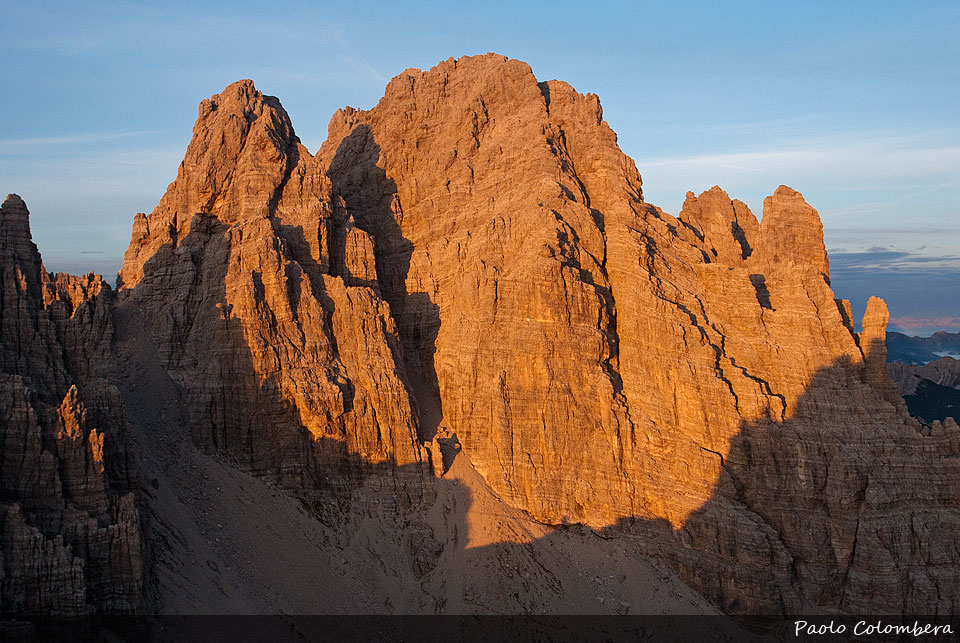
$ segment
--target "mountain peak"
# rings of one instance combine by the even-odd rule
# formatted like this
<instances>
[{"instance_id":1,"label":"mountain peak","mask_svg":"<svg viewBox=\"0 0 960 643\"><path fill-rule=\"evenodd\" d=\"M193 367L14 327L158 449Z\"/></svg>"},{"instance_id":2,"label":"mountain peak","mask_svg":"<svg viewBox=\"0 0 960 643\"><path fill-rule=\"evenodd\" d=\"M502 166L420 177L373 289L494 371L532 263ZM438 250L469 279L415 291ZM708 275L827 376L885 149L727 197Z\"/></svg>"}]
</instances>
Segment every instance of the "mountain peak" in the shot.
<instances>
[{"instance_id":1,"label":"mountain peak","mask_svg":"<svg viewBox=\"0 0 960 643\"><path fill-rule=\"evenodd\" d=\"M785 185L780 185L773 194L764 200L760 229L762 240L763 255L768 265L773 266L786 262L795 266L808 266L819 272L829 285L830 281L829 262L823 239L823 228L819 213L805 201L801 193Z\"/></svg>"},{"instance_id":2,"label":"mountain peak","mask_svg":"<svg viewBox=\"0 0 960 643\"><path fill-rule=\"evenodd\" d=\"M893 404L880 350L887 313L881 300L871 300L859 347L845 305L834 301L819 215L797 191L782 185L764 201L762 222L718 186L687 198L677 218L643 201L639 172L602 116L599 99L560 81L539 82L525 62L491 54L446 60L426 71L410 69L391 80L374 109L342 109L330 120L329 139L309 157L280 103L243 79L201 103L191 141L176 179L152 214L136 216L116 304L104 296L103 320L117 319L116 339L96 345L128 347L112 359L131 395L145 449L170 428L189 427L182 453L194 448L270 482L325 518L340 552L360 552L358 577L418 596L427 585L453 609L465 606L459 585L444 584L458 543L479 543L451 520L444 476L470 470L479 509L528 516L545 526L578 523L641 543L717 604L732 611L806 613L815 610L931 613L956 584L959 557L949 528L923 535L950 561L934 568L909 537L880 542L869 534L911 533L916 511L944 514L939 524L957 524L957 435L915 432L902 406ZM164 562L158 594L182 595L178 574L191 574L177 552ZM180 466L154 468L161 489L183 485ZM931 591L915 597L904 580L929 573ZM174 492L144 496L160 516ZM255 552L268 539L250 538L251 521L238 530ZM501 556L499 547L470 546L471 556ZM32 332L32 326L15 323L18 307L10 307L3 324ZM547 611L533 592L529 610ZM144 368L124 356L143 354Z\"/></svg>"},{"instance_id":3,"label":"mountain peak","mask_svg":"<svg viewBox=\"0 0 960 643\"><path fill-rule=\"evenodd\" d=\"M240 221L272 216L279 202L284 184L302 159L310 159L295 133L289 117L277 98L262 94L248 78L228 85L225 89L200 103L192 137L176 177L153 212L147 217L137 217L118 283L130 287L143 277L143 265L167 244L178 245L193 229L194 223L231 225Z\"/></svg>"},{"instance_id":4,"label":"mountain peak","mask_svg":"<svg viewBox=\"0 0 960 643\"><path fill-rule=\"evenodd\" d=\"M215 215L227 222L257 214L267 215L263 205L270 200L292 164L296 163L298 140L288 115L277 98L264 95L256 89L252 80L241 80L227 86L223 91L200 103L192 137L176 180L170 186L160 206L187 212L200 212Z\"/></svg>"},{"instance_id":5,"label":"mountain peak","mask_svg":"<svg viewBox=\"0 0 960 643\"><path fill-rule=\"evenodd\" d=\"M20 196L16 194L8 194L0 209L2 213L2 232L6 235L16 234L25 235L28 240L30 239L29 214L26 204Z\"/></svg>"}]
</instances>

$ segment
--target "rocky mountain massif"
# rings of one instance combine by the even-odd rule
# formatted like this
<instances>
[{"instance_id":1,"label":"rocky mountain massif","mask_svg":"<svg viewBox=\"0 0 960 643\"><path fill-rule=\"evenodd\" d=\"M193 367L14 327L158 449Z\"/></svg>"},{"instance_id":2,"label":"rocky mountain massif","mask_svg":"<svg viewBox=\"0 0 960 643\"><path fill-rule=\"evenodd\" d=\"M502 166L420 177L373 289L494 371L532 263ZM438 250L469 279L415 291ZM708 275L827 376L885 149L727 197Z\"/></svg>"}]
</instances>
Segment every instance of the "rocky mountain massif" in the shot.
<instances>
[{"instance_id":1,"label":"rocky mountain massif","mask_svg":"<svg viewBox=\"0 0 960 643\"><path fill-rule=\"evenodd\" d=\"M143 572L140 525L135 500L137 477L132 465L123 402L117 389L96 375L98 365L110 358L112 291L99 276L51 275L44 270L36 246L31 242L26 205L13 194L0 206L0 394L2 414L2 450L0 456L0 605L5 613L78 614L92 608L106 612L130 612L140 609Z\"/></svg>"},{"instance_id":2,"label":"rocky mountain massif","mask_svg":"<svg viewBox=\"0 0 960 643\"><path fill-rule=\"evenodd\" d=\"M887 365L888 372L902 395L911 414L925 421L944 420L948 417L960 417L960 360L947 356L919 365L913 365L898 361L889 361Z\"/></svg>"},{"instance_id":3,"label":"rocky mountain massif","mask_svg":"<svg viewBox=\"0 0 960 643\"><path fill-rule=\"evenodd\" d=\"M960 333L954 333L939 331L928 337L909 336L896 332L888 332L887 339L888 360L901 362L915 366L921 366L926 363L949 355L960 356Z\"/></svg>"},{"instance_id":4,"label":"rocky mountain massif","mask_svg":"<svg viewBox=\"0 0 960 643\"><path fill-rule=\"evenodd\" d=\"M76 611L507 612L954 613L960 590L960 429L954 421L924 423L910 417L886 370L886 306L874 297L856 334L848 303L834 299L819 215L796 191L782 186L764 201L761 219L717 187L688 199L675 217L644 201L639 173L604 120L598 99L557 81L539 82L523 62L491 55L445 61L428 71L408 70L391 81L376 108L340 110L331 118L328 139L314 156L300 143L281 104L242 80L202 103L185 159L156 210L136 217L115 296L99 278L51 277L41 270L18 198L3 207L3 350L7 424L3 428L3 609ZM16 588L46 583L69 602ZM7 602L27 593L35 602Z\"/></svg>"},{"instance_id":5,"label":"rocky mountain massif","mask_svg":"<svg viewBox=\"0 0 960 643\"><path fill-rule=\"evenodd\" d=\"M915 337L893 332L887 335L888 363L887 368L891 378L903 396L910 414L924 421L945 420L949 417L955 418L960 417L960 361L956 357L960 351L960 333L938 332L929 337Z\"/></svg>"},{"instance_id":6,"label":"rocky mountain massif","mask_svg":"<svg viewBox=\"0 0 960 643\"><path fill-rule=\"evenodd\" d=\"M921 366L911 365L896 361L888 362L887 368L892 380L897 386L902 395L907 396L915 393L919 384L924 380L928 380L942 386L960 389L960 360L948 356L940 359L931 361Z\"/></svg>"}]
</instances>

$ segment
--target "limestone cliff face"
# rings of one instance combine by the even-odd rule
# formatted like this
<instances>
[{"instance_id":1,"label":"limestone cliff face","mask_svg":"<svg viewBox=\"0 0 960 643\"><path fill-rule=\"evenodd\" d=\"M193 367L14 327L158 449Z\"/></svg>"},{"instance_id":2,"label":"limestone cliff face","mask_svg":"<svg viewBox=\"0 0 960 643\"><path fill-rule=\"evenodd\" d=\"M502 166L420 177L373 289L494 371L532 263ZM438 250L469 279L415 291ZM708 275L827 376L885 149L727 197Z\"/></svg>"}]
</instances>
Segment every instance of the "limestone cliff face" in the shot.
<instances>
[{"instance_id":1,"label":"limestone cliff face","mask_svg":"<svg viewBox=\"0 0 960 643\"><path fill-rule=\"evenodd\" d=\"M886 306L872 299L858 336L847 303L834 299L819 215L796 191L781 185L764 203L761 220L718 187L688 198L676 218L643 200L640 173L619 148L597 100L557 81L539 82L525 63L489 55L446 61L428 71L408 70L390 82L380 103L370 111L340 110L331 118L328 139L314 157L301 145L281 104L242 80L202 103L184 163L154 212L136 217L115 303L97 278L44 278L28 235L9 234L19 264L4 273L4 315L3 372L44 378L50 422L68 436L87 436L92 407L109 408L109 397L68 387L111 356L110 307L142 322L140 333L185 398L184 413L197 445L245 470L278 482L334 522L346 505L387 506L398 515L428 506L449 458L468 457L494 496L546 525L582 523L611 534L630 532L716 604L730 612L953 613L960 593L959 513L960 429L953 423L925 425L911 419L884 370ZM73 437L63 491L88 513L114 508ZM430 573L445 545L427 528L398 521L412 530L418 578ZM29 385L13 381L8 406L27 408ZM103 464L111 486L130 469L108 456ZM38 482L30 497L55 499L54 485ZM59 577L66 580L69 556L52 549ZM17 462L51 462L39 448ZM69 372L49 360L61 345ZM16 444L30 444L31 427L24 424Z\"/></svg>"},{"instance_id":2,"label":"limestone cliff face","mask_svg":"<svg viewBox=\"0 0 960 643\"><path fill-rule=\"evenodd\" d=\"M863 338L854 335L847 305L834 299L819 217L798 192L782 186L765 201L762 222L718 189L688 199L677 219L642 201L640 174L618 147L595 96L578 94L564 82L539 83L524 63L491 56L446 61L428 71L410 70L392 80L378 106L366 112L344 109L331 119L329 138L316 156L353 221L372 237L380 286L395 315L411 375L431 391L470 458L499 495L545 522L605 525L624 520L668 521L679 547L663 546L701 589L732 610L800 610L812 605L841 609L948 609L957 576L949 529L937 527L923 537L952 561L931 567L904 533L936 514L939 525L955 524L958 515L939 506L956 492L953 435L924 435L880 372L883 325L877 303L868 312ZM903 466L890 468L892 453Z\"/></svg>"},{"instance_id":3,"label":"limestone cliff face","mask_svg":"<svg viewBox=\"0 0 960 643\"><path fill-rule=\"evenodd\" d=\"M378 296L370 239L335 209L328 180L296 137L286 113L275 98L262 96L249 81L241 81L201 104L194 134L176 179L151 215L138 215L119 280L121 301L136 308L147 321L162 364L187 393L191 428L197 441L209 450L227 456L244 469L270 477L295 490L342 498L358 485L367 470L382 462L400 466L419 463L424 456L417 442L417 418L402 371L402 351L389 305Z\"/></svg>"},{"instance_id":4,"label":"limestone cliff face","mask_svg":"<svg viewBox=\"0 0 960 643\"><path fill-rule=\"evenodd\" d=\"M0 398L4 418L0 431L0 608L5 613L78 615L94 609L109 613L129 613L139 608L142 577L139 517L134 498L136 477L130 466L123 406L118 391L94 375L93 359L109 351L111 290L97 277L76 278L45 273L30 235L27 207L17 195L9 195L0 210Z\"/></svg>"}]
</instances>

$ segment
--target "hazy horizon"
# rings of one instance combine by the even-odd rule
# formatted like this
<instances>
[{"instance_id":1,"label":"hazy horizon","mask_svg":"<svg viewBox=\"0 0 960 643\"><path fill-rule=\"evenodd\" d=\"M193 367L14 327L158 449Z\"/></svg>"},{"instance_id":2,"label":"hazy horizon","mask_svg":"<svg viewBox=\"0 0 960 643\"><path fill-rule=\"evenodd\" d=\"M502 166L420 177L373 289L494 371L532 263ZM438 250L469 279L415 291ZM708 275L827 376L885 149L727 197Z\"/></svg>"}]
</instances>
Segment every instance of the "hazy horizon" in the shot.
<instances>
[{"instance_id":1,"label":"hazy horizon","mask_svg":"<svg viewBox=\"0 0 960 643\"><path fill-rule=\"evenodd\" d=\"M243 3L205 6L89 3L57 8L4 3L6 21L0 28L8 58L1 75L11 100L0 107L0 191L21 194L30 209L33 234L48 269L72 272L98 271L113 279L129 239L133 214L152 209L173 177L189 140L198 102L239 78L252 77L261 91L280 98L304 144L314 153L326 136L326 121L343 105L372 108L389 79L409 67L429 68L446 58L493 51L528 62L539 79L562 79L583 93L597 93L623 150L637 162L647 200L676 215L687 191L700 192L717 184L761 216L763 199L783 183L797 189L821 214L835 293L851 300L859 317L870 294L884 297L892 312L891 328L913 334L960 330L960 231L957 226L960 149L958 44L951 33L960 16L960 4L927 4L904 13L901 4L770 5L690 3L679 8L628 3L586 8L576 3L554 5L549 15L529 7L493 6L436 10L435 5L293 4L277 15Z\"/></svg>"}]
</instances>

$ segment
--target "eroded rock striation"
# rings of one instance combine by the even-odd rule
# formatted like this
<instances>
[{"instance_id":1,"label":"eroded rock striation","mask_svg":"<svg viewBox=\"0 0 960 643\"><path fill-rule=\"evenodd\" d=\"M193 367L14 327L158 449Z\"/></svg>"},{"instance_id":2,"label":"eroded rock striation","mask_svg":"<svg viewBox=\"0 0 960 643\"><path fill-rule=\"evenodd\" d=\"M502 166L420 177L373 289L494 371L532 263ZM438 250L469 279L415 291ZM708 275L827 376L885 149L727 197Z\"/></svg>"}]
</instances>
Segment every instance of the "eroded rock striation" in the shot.
<instances>
[{"instance_id":1,"label":"eroded rock striation","mask_svg":"<svg viewBox=\"0 0 960 643\"><path fill-rule=\"evenodd\" d=\"M282 486L333 524L357 506L392 511L418 578L426 584L451 545L440 528L412 516L434 503L438 479L457 457L468 460L496 499L543 525L584 524L609 536L634 538L725 612L953 613L960 579L956 534L960 525L960 432L955 423L924 424L910 418L885 369L886 306L872 298L858 335L847 303L834 298L819 216L797 191L781 185L764 203L761 219L718 187L688 198L676 218L644 200L640 175L603 118L599 100L558 81L538 82L527 64L492 54L446 61L427 71L408 70L391 81L373 110L340 109L330 121L328 139L314 156L300 143L280 102L241 80L201 104L192 139L175 181L151 215L137 214L113 304L100 281L62 277L36 289L78 373L110 359L109 306L145 321L142 334L179 390L193 439L204 451ZM100 511L96 494L83 501Z\"/></svg>"},{"instance_id":2,"label":"eroded rock striation","mask_svg":"<svg viewBox=\"0 0 960 643\"><path fill-rule=\"evenodd\" d=\"M425 456L417 441L417 417L402 370L402 350L389 304L377 296L371 240L334 207L329 180L295 136L288 117L276 98L263 96L250 81L241 81L201 104L193 138L176 178L151 216L138 215L119 279L119 298L146 318L162 364L187 393L189 423L197 442L209 450L228 457L245 470L269 477L310 497L318 491L326 504L346 498L367 473L388 462L392 471L415 471ZM408 493L419 493L414 479Z\"/></svg>"},{"instance_id":3,"label":"eroded rock striation","mask_svg":"<svg viewBox=\"0 0 960 643\"><path fill-rule=\"evenodd\" d=\"M411 70L392 80L378 106L368 111L342 110L331 119L329 138L317 156L355 222L373 238L380 285L395 315L408 359L438 398L444 418L489 484L506 500L548 523L671 525L659 547L698 587L729 610L871 609L885 611L952 609L945 597L957 581L955 561L932 567L914 553L910 525L935 518L939 526L922 538L949 552L956 516L948 506L958 465L949 434L924 435L920 424L910 420L883 371L884 306L873 301L861 337L853 332L847 305L834 299L819 218L798 192L782 186L765 201L762 221L717 188L689 199L676 219L643 201L639 173L618 147L595 96L582 96L561 81L539 82L522 62L487 56L447 61L428 71ZM887 465L894 451L903 466Z\"/></svg>"},{"instance_id":4,"label":"eroded rock striation","mask_svg":"<svg viewBox=\"0 0 960 643\"><path fill-rule=\"evenodd\" d=\"M142 567L139 516L135 503L136 475L130 466L124 411L118 391L96 375L95 361L109 357L111 289L97 276L51 275L44 270L36 247L31 240L26 206L18 195L9 195L0 209L0 392L3 414L0 460L0 607L3 613L79 615L95 610L107 613L131 613L141 606Z\"/></svg>"}]
</instances>

